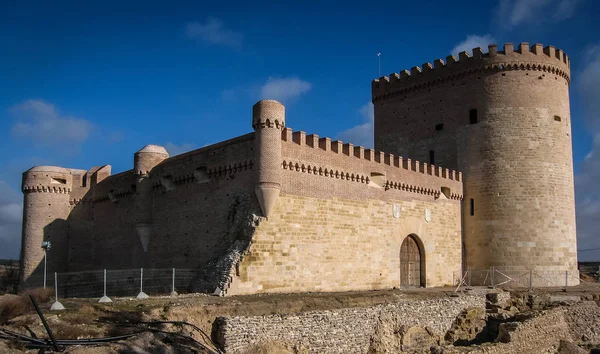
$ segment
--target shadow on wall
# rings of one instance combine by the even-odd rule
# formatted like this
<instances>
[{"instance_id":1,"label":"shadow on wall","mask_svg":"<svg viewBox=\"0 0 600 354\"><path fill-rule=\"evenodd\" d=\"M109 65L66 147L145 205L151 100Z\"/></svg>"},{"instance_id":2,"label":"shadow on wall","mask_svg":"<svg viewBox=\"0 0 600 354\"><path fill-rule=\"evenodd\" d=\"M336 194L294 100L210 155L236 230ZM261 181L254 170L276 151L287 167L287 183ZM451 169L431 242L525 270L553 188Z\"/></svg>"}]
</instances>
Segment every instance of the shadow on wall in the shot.
<instances>
[{"instance_id":1,"label":"shadow on wall","mask_svg":"<svg viewBox=\"0 0 600 354\"><path fill-rule=\"evenodd\" d=\"M42 242L26 245L22 245L23 248L31 248L25 252L29 253L31 258L38 258L39 262L29 274L26 283L20 286L20 290L41 287L44 285L44 271L46 268L47 280L47 284L52 287L53 281L53 276L54 272L64 271L66 263L65 253L66 249L65 242L67 238L68 220L57 218L44 227L42 238L43 242L50 241L50 248L46 251L42 246ZM44 256L45 251L46 253L46 262ZM21 270L26 272L26 269Z\"/></svg>"},{"instance_id":2,"label":"shadow on wall","mask_svg":"<svg viewBox=\"0 0 600 354\"><path fill-rule=\"evenodd\" d=\"M178 284L178 291L214 292L216 288L227 290L232 275L247 249L255 229L260 221L260 207L251 188L253 179L252 170L237 175L215 176L209 181L189 183L173 182L170 189L155 183L148 199L152 206L152 216L148 225L153 229L146 252L135 224L140 194L136 189L136 175L130 173L112 176L95 185L80 198L73 200L68 220L56 219L43 228L43 241L51 241L51 247L47 254L47 287L54 287L54 272L59 272L59 295L66 296L87 297L87 293L102 294L103 268L109 272L107 287L114 293L121 292L131 295L139 291L139 269L144 268L144 288L152 288L152 276L166 278L170 292L172 267L181 269L179 280L184 280L184 269L188 278L188 284ZM37 243L31 247L40 260L23 288L43 287L44 269L43 248ZM164 268L168 273L156 271L153 276L152 268Z\"/></svg>"}]
</instances>

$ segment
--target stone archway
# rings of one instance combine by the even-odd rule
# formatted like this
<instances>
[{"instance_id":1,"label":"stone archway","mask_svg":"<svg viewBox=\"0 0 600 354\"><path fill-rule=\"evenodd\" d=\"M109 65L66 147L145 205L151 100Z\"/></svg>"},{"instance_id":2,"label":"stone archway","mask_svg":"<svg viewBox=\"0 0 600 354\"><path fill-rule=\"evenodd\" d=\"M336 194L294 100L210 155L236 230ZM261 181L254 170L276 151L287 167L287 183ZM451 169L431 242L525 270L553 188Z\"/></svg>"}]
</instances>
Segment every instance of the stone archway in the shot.
<instances>
[{"instance_id":1,"label":"stone archway","mask_svg":"<svg viewBox=\"0 0 600 354\"><path fill-rule=\"evenodd\" d=\"M423 249L422 244L416 235L410 234L402 241L400 252L400 286L424 286L425 273Z\"/></svg>"}]
</instances>

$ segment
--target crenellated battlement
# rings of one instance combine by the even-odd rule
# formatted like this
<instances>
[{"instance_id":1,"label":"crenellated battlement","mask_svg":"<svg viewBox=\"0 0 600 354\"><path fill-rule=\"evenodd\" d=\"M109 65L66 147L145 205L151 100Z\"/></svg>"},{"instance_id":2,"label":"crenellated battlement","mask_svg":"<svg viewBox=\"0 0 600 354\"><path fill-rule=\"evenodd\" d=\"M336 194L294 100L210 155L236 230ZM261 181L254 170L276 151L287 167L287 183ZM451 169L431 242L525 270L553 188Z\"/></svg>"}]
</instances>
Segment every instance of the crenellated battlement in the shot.
<instances>
[{"instance_id":1,"label":"crenellated battlement","mask_svg":"<svg viewBox=\"0 0 600 354\"><path fill-rule=\"evenodd\" d=\"M392 95L460 79L465 76L488 71L494 72L520 70L527 70L551 73L563 77L570 85L570 60L566 53L552 46L545 47L541 44L535 44L530 47L528 42L521 42L516 49L512 43L506 43L500 52L495 44L488 45L488 52L484 53L479 47L473 49L473 56L464 51L459 53L458 60L454 55L447 56L445 61L437 58L433 63L424 63L421 67L415 66L410 69L378 78L372 81L372 102L388 98Z\"/></svg>"},{"instance_id":2,"label":"crenellated battlement","mask_svg":"<svg viewBox=\"0 0 600 354\"><path fill-rule=\"evenodd\" d=\"M282 132L282 140L286 142L290 142L298 145L316 149L351 158L355 158L365 162L398 168L444 179L460 182L462 181L462 173L457 171L429 164L421 161L413 160L399 156L355 145L351 143L346 143L326 137L321 138L315 134L308 135L303 131L298 131L294 132L291 128L285 128ZM317 166L312 166L312 172L327 173L328 175L333 171L335 177L335 171L331 169L326 169L320 172ZM348 160L349 166L352 166L353 160ZM295 168L296 166L285 166L285 168ZM361 180L361 176L357 176L357 180ZM300 169L304 167L299 166Z\"/></svg>"},{"instance_id":3,"label":"crenellated battlement","mask_svg":"<svg viewBox=\"0 0 600 354\"><path fill-rule=\"evenodd\" d=\"M48 193L67 194L71 192L71 189L67 187L55 186L42 186L39 185L35 186L23 186L23 193Z\"/></svg>"},{"instance_id":4,"label":"crenellated battlement","mask_svg":"<svg viewBox=\"0 0 600 354\"><path fill-rule=\"evenodd\" d=\"M46 193L67 194L71 193L73 186L73 180L80 178L87 172L83 170L71 169L54 166L36 166L23 173L22 186L22 193Z\"/></svg>"}]
</instances>

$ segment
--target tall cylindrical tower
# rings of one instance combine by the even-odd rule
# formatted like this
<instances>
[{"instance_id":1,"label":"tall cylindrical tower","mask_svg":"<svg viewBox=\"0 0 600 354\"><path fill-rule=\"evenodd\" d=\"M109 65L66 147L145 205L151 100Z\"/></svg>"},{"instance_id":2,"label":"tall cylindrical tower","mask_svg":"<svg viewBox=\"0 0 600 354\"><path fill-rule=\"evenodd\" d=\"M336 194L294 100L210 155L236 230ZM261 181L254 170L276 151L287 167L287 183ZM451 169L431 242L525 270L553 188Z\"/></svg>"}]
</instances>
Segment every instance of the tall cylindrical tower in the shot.
<instances>
[{"instance_id":1,"label":"tall cylindrical tower","mask_svg":"<svg viewBox=\"0 0 600 354\"><path fill-rule=\"evenodd\" d=\"M262 210L264 216L268 218L280 193L281 181L281 132L285 126L285 107L277 101L273 100L262 100L253 105L253 112L252 125L255 130L255 161L258 172L255 192Z\"/></svg>"},{"instance_id":2,"label":"tall cylindrical tower","mask_svg":"<svg viewBox=\"0 0 600 354\"><path fill-rule=\"evenodd\" d=\"M570 284L578 284L577 268L574 192L569 99L570 61L564 52L551 46L520 44L517 49L509 42L501 51L493 44L485 54L480 48L473 48L473 56L461 51L458 58L451 56L418 66L373 81L372 90L375 113L375 147L380 150L462 171L464 182L463 217L464 265L473 269L489 269L495 267L509 271L535 271L538 286L564 285L566 275Z\"/></svg>"},{"instance_id":3,"label":"tall cylindrical tower","mask_svg":"<svg viewBox=\"0 0 600 354\"><path fill-rule=\"evenodd\" d=\"M135 219L136 230L144 251L147 252L149 243L153 228L152 225L153 221L152 208L152 186L149 177L150 171L161 162L170 156L164 147L156 145L148 145L143 148L134 154L134 172L137 176L136 185L136 191L135 202L136 208L134 217Z\"/></svg>"},{"instance_id":4,"label":"tall cylindrical tower","mask_svg":"<svg viewBox=\"0 0 600 354\"><path fill-rule=\"evenodd\" d=\"M24 195L20 279L22 285L40 286L44 270L44 250L42 246L42 241L51 241L51 248L47 252L47 273L66 271L67 266L68 238L67 221L70 211L70 195L72 187L72 176L69 170L64 168L51 166L37 166L23 173L22 188Z\"/></svg>"},{"instance_id":5,"label":"tall cylindrical tower","mask_svg":"<svg viewBox=\"0 0 600 354\"><path fill-rule=\"evenodd\" d=\"M545 279L537 281L538 285L565 285L564 271L577 271L575 212L569 96L570 72L567 58L562 51L536 44L532 47L522 43L517 51L508 43L500 53L493 44L489 49L489 55L481 60L483 67L489 69L481 75L481 96L469 107L473 120L459 128L457 133L459 169L463 171L465 184L464 207L464 229L467 266L474 268L496 267L509 270L532 270ZM576 284L579 278L575 275L569 283Z\"/></svg>"}]
</instances>

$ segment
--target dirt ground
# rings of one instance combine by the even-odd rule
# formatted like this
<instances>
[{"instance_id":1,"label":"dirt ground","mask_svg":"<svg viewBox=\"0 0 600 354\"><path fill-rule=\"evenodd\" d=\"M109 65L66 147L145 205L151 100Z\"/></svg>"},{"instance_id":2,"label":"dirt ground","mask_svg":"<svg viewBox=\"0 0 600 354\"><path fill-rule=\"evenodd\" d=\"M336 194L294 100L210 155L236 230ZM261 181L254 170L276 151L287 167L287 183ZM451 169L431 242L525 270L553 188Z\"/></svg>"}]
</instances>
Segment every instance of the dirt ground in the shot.
<instances>
[{"instance_id":1,"label":"dirt ground","mask_svg":"<svg viewBox=\"0 0 600 354\"><path fill-rule=\"evenodd\" d=\"M135 338L96 347L68 347L67 353L214 353L218 352L208 337L212 335L215 318L223 316L250 316L276 314L287 314L307 311L370 306L414 299L429 299L452 296L455 288L435 288L433 289L400 289L376 291L333 293L273 294L263 294L243 296L219 297L202 294L154 297L146 300L138 300L134 298L112 298L113 302L108 304L97 303L98 299L59 299L67 310L61 311L49 311L52 300L41 305L44 314L57 339L74 339L116 336L144 330L151 328L154 332L148 332ZM30 311L23 315L13 318L4 324L0 323L0 327L39 338L48 338L39 318L35 312ZM600 284L588 284L569 288L566 293L560 288L536 289L529 293L527 289L511 290L513 294L558 295L574 295L586 298L600 297ZM38 352L33 350L26 351L23 346L0 338L0 352L6 353ZM139 322L166 321L185 321L194 324L200 330L195 330L191 327L167 324L146 325ZM193 338L207 349L184 337L165 334L157 331L176 332ZM0 298L0 309L4 298L8 299L9 294Z\"/></svg>"}]
</instances>

